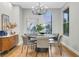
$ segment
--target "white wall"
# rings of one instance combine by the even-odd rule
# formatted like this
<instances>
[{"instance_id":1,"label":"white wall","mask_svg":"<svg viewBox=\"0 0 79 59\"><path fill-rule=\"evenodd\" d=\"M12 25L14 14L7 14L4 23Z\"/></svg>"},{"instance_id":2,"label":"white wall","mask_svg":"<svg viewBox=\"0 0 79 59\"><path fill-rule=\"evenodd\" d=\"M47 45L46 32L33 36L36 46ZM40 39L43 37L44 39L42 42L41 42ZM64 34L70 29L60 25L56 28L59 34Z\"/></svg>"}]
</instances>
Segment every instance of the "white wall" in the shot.
<instances>
[{"instance_id":1,"label":"white wall","mask_svg":"<svg viewBox=\"0 0 79 59\"><path fill-rule=\"evenodd\" d=\"M55 9L57 8L53 9L52 10L52 33L62 33L61 29L62 31L61 27L62 29L61 24L61 9L59 8Z\"/></svg>"},{"instance_id":2,"label":"white wall","mask_svg":"<svg viewBox=\"0 0 79 59\"><path fill-rule=\"evenodd\" d=\"M1 23L2 25L1 20L1 13L0 15L0 31L2 28L2 26Z\"/></svg>"},{"instance_id":3,"label":"white wall","mask_svg":"<svg viewBox=\"0 0 79 59\"><path fill-rule=\"evenodd\" d=\"M19 44L23 42L20 41L22 41L21 36L23 32L23 27L22 14L22 8L18 6L13 6L13 9L11 13L12 13L12 21L10 22L15 22L16 24L16 28L14 30L19 36Z\"/></svg>"},{"instance_id":4,"label":"white wall","mask_svg":"<svg viewBox=\"0 0 79 59\"><path fill-rule=\"evenodd\" d=\"M75 52L79 55L79 51L78 53L79 49L79 25L78 27L79 23L79 3L75 2L77 3L66 3L64 7L62 9L62 13L63 11L63 10L67 8L68 6L69 8L69 37L65 36L64 36L63 40L64 44L70 48L71 50ZM61 24L63 30L62 22L63 23L63 18L62 16L62 21L61 20L62 23ZM63 15L63 13L61 14ZM62 30L62 32L63 32L63 31Z\"/></svg>"},{"instance_id":5,"label":"white wall","mask_svg":"<svg viewBox=\"0 0 79 59\"><path fill-rule=\"evenodd\" d=\"M79 4L79 3L75 2L77 3L67 3L60 9L52 9L52 15L53 13L52 18L52 30L53 32L63 34L63 10L64 10L69 7L69 15L70 19L69 17L70 20L69 23L70 21L69 26L69 37L64 35L63 36L63 44L65 45L70 49L79 55L79 25L78 27L79 23L79 6L78 8Z\"/></svg>"},{"instance_id":6,"label":"white wall","mask_svg":"<svg viewBox=\"0 0 79 59\"><path fill-rule=\"evenodd\" d=\"M73 51L79 55L79 32L78 34L79 30L79 25L78 27L79 23L79 6L78 8L79 4L79 3L67 3L60 9L54 9L52 10L53 14L52 20L53 18L52 23L52 31L56 33L56 32L62 34L63 34L63 10L64 10L69 7L69 15L70 19L69 17L70 20L69 23L70 21L69 26L69 37L64 35L63 36L63 44L67 46L69 49Z\"/></svg>"},{"instance_id":7,"label":"white wall","mask_svg":"<svg viewBox=\"0 0 79 59\"><path fill-rule=\"evenodd\" d=\"M1 14L5 14L9 16L10 20L11 18L12 13L11 12L13 7L10 3L6 2L0 2L0 31L1 29Z\"/></svg>"},{"instance_id":8,"label":"white wall","mask_svg":"<svg viewBox=\"0 0 79 59\"><path fill-rule=\"evenodd\" d=\"M15 22L17 25L17 27L13 30L15 31L19 34L23 33L21 32L22 30L21 31L22 27L22 9L18 6L13 6L13 9L11 13L12 13L12 18L11 22Z\"/></svg>"},{"instance_id":9,"label":"white wall","mask_svg":"<svg viewBox=\"0 0 79 59\"><path fill-rule=\"evenodd\" d=\"M16 31L17 31L18 34L20 34L20 30L18 29L20 29L20 25L19 22L20 24L19 18L20 20L19 16L20 18L19 11L20 13L19 8L18 6L14 6L13 8L12 17L12 21L10 22L16 22L17 27L13 30Z\"/></svg>"},{"instance_id":10,"label":"white wall","mask_svg":"<svg viewBox=\"0 0 79 59\"><path fill-rule=\"evenodd\" d=\"M23 25L21 24L23 24L22 21L22 9L18 6L14 6L10 4L12 3L4 2L0 2L0 15L3 14L5 14L9 16L10 23L11 22L15 22L16 24L16 28L14 30L17 34L18 32L19 37L19 41L21 41L20 36L21 38ZM1 16L0 18L0 23L1 25ZM1 26L0 25L0 30L1 30Z\"/></svg>"},{"instance_id":11,"label":"white wall","mask_svg":"<svg viewBox=\"0 0 79 59\"><path fill-rule=\"evenodd\" d=\"M21 7L20 8L20 33L22 36L23 32L23 27L24 29L23 25L24 27L23 22L23 11Z\"/></svg>"},{"instance_id":12,"label":"white wall","mask_svg":"<svg viewBox=\"0 0 79 59\"><path fill-rule=\"evenodd\" d=\"M30 22L34 20L35 20L35 23L37 23L36 19L38 18L36 17L32 14L32 10L30 9L23 9L23 19L24 23L23 21L24 26L23 30L25 31L22 33L26 33L27 31L27 24L30 20Z\"/></svg>"}]
</instances>

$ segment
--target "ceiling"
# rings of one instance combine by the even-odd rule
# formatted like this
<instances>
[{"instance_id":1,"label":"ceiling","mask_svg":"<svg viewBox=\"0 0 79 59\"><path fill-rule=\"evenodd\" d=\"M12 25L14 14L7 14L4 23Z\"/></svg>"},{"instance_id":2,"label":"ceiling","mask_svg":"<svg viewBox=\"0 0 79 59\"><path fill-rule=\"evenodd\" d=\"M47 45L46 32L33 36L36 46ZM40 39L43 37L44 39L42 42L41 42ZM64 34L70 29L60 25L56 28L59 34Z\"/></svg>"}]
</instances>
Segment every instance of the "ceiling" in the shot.
<instances>
[{"instance_id":1,"label":"ceiling","mask_svg":"<svg viewBox=\"0 0 79 59\"><path fill-rule=\"evenodd\" d=\"M40 2L41 5L44 5L48 7L49 8L59 8L64 7L62 6L66 3L64 2ZM37 2L10 2L14 5L17 5L23 8L32 8L32 7L37 5L39 3Z\"/></svg>"}]
</instances>

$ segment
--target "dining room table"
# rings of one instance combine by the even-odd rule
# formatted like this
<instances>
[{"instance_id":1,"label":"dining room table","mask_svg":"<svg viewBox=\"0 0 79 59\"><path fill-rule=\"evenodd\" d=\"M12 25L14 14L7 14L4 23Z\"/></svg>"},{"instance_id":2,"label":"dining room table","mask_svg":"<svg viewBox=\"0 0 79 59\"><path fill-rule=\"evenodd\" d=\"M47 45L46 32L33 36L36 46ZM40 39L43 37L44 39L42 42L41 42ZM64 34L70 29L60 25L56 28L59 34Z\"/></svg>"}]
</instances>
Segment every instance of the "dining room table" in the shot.
<instances>
[{"instance_id":1,"label":"dining room table","mask_svg":"<svg viewBox=\"0 0 79 59\"><path fill-rule=\"evenodd\" d=\"M33 35L35 34L31 34L29 35L28 36L30 41L35 42L37 41L36 37L39 36L43 36L48 38L48 41L49 47L46 49L50 52L49 53L50 55L51 44L53 44L49 42L52 42L53 39L54 41L53 37L56 37L56 34L41 34ZM45 51L43 50L47 50L45 49L40 48L39 50L41 51L41 50ZM38 48L35 48L36 51Z\"/></svg>"},{"instance_id":2,"label":"dining room table","mask_svg":"<svg viewBox=\"0 0 79 59\"><path fill-rule=\"evenodd\" d=\"M46 38L50 39L54 37L56 37L56 35L54 34L39 34L35 35L33 34L29 34L28 36L30 40L36 40L38 39L33 39L31 38L35 38L39 36L42 37L48 37Z\"/></svg>"}]
</instances>

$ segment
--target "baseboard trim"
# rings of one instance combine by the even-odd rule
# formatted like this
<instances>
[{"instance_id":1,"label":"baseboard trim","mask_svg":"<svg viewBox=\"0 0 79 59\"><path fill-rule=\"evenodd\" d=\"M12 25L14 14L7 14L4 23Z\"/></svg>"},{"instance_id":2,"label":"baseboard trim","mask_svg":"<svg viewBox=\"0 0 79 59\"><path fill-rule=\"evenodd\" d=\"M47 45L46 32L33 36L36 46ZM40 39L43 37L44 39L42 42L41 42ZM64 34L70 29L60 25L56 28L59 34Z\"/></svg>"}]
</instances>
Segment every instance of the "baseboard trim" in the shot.
<instances>
[{"instance_id":1,"label":"baseboard trim","mask_svg":"<svg viewBox=\"0 0 79 59\"><path fill-rule=\"evenodd\" d=\"M62 43L61 42L62 46L75 56L78 57L79 56L79 52L73 49L67 45L63 42Z\"/></svg>"}]
</instances>

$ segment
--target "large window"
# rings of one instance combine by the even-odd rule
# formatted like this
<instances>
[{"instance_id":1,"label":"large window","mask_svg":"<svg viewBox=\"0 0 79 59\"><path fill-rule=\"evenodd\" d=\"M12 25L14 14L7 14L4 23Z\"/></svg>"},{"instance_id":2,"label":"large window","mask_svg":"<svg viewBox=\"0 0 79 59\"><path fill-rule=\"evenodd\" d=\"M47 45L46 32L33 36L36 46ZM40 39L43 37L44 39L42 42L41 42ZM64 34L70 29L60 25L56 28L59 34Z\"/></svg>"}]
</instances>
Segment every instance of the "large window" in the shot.
<instances>
[{"instance_id":1,"label":"large window","mask_svg":"<svg viewBox=\"0 0 79 59\"><path fill-rule=\"evenodd\" d=\"M46 32L46 34L52 34L52 14L50 10L48 10L48 12L43 15L43 20L46 22L43 24L47 25L45 26Z\"/></svg>"},{"instance_id":2,"label":"large window","mask_svg":"<svg viewBox=\"0 0 79 59\"><path fill-rule=\"evenodd\" d=\"M63 34L67 36L69 36L69 9L68 7L65 11L64 9L64 15L63 13L64 18L63 27Z\"/></svg>"},{"instance_id":3,"label":"large window","mask_svg":"<svg viewBox=\"0 0 79 59\"><path fill-rule=\"evenodd\" d=\"M26 28L27 32L32 33L33 33L33 34L38 32L37 29L37 25L41 24L43 28L44 29L40 31L41 33L48 34L52 34L52 14L51 10L48 10L45 14L41 15L32 15L34 16L30 19L31 18L28 19L25 29L27 26L27 30ZM34 17L35 16L37 17Z\"/></svg>"}]
</instances>

